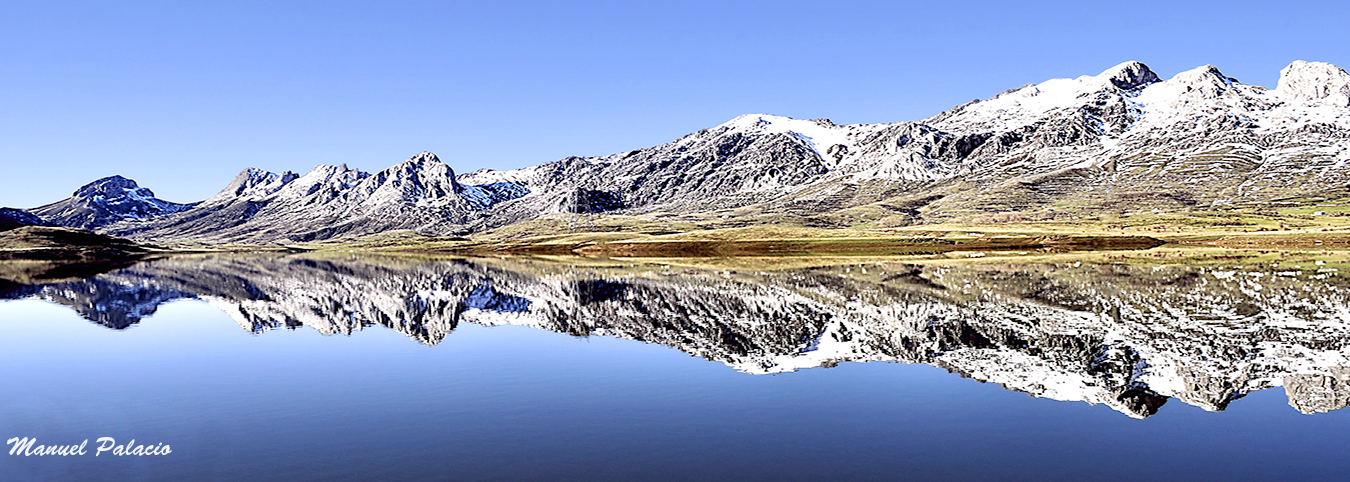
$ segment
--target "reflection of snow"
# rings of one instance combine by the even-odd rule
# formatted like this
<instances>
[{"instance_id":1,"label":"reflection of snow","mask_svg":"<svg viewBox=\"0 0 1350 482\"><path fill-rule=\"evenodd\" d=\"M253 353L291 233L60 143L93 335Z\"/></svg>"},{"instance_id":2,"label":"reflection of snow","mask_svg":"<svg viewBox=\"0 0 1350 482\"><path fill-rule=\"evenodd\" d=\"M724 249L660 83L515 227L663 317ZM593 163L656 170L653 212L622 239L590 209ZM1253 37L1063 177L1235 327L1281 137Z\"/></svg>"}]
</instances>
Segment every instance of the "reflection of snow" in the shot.
<instances>
[{"instance_id":1,"label":"reflection of snow","mask_svg":"<svg viewBox=\"0 0 1350 482\"><path fill-rule=\"evenodd\" d=\"M612 336L665 345L754 374L780 373L847 362L886 361L932 364L971 378L1042 397L1105 404L1132 416L1148 416L1170 397L1210 410L1220 410L1250 391L1291 384L1291 404L1302 411L1334 411L1350 401L1350 282L1329 272L1316 279L1276 276L1276 266L1219 269L1069 265L922 267L889 262L762 272L610 270L509 260L444 262L282 257L186 257L153 261L92 279L20 289L5 296L42 298L73 307L88 318L121 329L152 313L160 303L195 296L225 310L244 328L254 332L306 326L325 334L348 334L379 324L428 344L437 344L463 321L487 325L520 324L577 336Z\"/></svg>"},{"instance_id":2,"label":"reflection of snow","mask_svg":"<svg viewBox=\"0 0 1350 482\"><path fill-rule=\"evenodd\" d=\"M489 285L483 284L474 289L462 302L465 307L471 309L485 310L506 313L515 313L527 311L531 302L527 299L516 296L502 294L497 292Z\"/></svg>"}]
</instances>

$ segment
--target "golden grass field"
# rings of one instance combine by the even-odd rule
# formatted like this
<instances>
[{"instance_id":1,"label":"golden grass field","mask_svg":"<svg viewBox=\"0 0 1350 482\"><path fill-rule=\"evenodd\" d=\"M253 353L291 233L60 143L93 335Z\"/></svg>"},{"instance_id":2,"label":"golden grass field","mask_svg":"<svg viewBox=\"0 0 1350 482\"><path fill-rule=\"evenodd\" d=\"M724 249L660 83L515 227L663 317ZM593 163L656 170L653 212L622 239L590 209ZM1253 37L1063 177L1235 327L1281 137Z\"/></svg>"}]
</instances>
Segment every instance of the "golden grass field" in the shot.
<instances>
[{"instance_id":1,"label":"golden grass field","mask_svg":"<svg viewBox=\"0 0 1350 482\"><path fill-rule=\"evenodd\" d=\"M765 224L739 225L720 219L714 221L657 215L553 215L465 237L431 237L411 231L392 231L369 236L299 244L208 246L186 244L161 246L151 252L266 252L270 251L359 252L411 255L492 256L514 255L634 258L821 257L837 256L910 256L958 259L1053 256L1079 251L1110 259L1111 251L1149 253L1133 257L1182 256L1170 253L1185 252L1185 257L1227 256L1221 252L1350 250L1350 199L1302 198L1276 202L1174 212L1107 213L1036 220L1014 213L949 220L941 223L885 227L869 222L833 228L807 227L803 221L777 217L760 219ZM38 236L23 229L5 234L0 252L31 252L51 243L52 253L64 253L55 235ZM45 229L69 238L67 232Z\"/></svg>"},{"instance_id":2,"label":"golden grass field","mask_svg":"<svg viewBox=\"0 0 1350 482\"><path fill-rule=\"evenodd\" d=\"M1065 217L1038 221L1021 221L1019 215L987 216L936 223L889 227L866 223L836 228L808 227L792 221L724 228L725 222L678 221L658 216L555 215L465 237L428 237L406 230L353 239L334 240L288 247L306 250L413 252L477 255L515 254L656 257L788 255L907 255L976 251L1025 251L1052 252L1133 249L1175 246L1256 249L1350 249L1350 201L1313 198L1180 212L1148 212Z\"/></svg>"}]
</instances>

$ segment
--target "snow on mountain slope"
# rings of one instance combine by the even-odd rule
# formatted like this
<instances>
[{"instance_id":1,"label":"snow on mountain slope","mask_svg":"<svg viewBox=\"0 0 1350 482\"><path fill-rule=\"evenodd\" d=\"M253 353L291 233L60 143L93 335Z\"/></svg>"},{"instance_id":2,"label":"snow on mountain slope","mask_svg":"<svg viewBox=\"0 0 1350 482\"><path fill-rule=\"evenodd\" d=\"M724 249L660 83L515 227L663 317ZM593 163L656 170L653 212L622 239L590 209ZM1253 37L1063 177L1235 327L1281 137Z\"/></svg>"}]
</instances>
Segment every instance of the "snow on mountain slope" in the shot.
<instances>
[{"instance_id":1,"label":"snow on mountain slope","mask_svg":"<svg viewBox=\"0 0 1350 482\"><path fill-rule=\"evenodd\" d=\"M740 116L717 127L749 135L785 134L790 136L810 147L825 163L826 169L835 169L847 161L852 161L850 154L856 152L860 136L864 133L874 131L877 127L859 125L839 126L826 119L800 120L779 116L759 114Z\"/></svg>"},{"instance_id":2,"label":"snow on mountain slope","mask_svg":"<svg viewBox=\"0 0 1350 482\"><path fill-rule=\"evenodd\" d=\"M109 233L143 239L212 242L292 242L361 235L399 229L409 229L439 234L461 230L494 204L524 194L523 187L512 185L469 186L456 182L454 171L429 152L423 152L401 163L373 174L342 166L321 165L304 175L247 169L218 194L187 211L142 222L129 222L107 227Z\"/></svg>"},{"instance_id":3,"label":"snow on mountain slope","mask_svg":"<svg viewBox=\"0 0 1350 482\"><path fill-rule=\"evenodd\" d=\"M192 206L169 202L156 198L153 192L137 185L135 181L119 176L111 176L100 179L81 187L68 198L58 202L27 210L32 213L55 225L88 229L96 229L120 221L146 219L176 213Z\"/></svg>"},{"instance_id":4,"label":"snow on mountain slope","mask_svg":"<svg viewBox=\"0 0 1350 482\"><path fill-rule=\"evenodd\" d=\"M924 208L933 217L987 213L1067 211L1093 212L1162 209L1168 210L1266 200L1315 193L1350 182L1345 162L1350 159L1350 125L1347 108L1319 101L1324 98L1290 87L1288 93L1242 84L1211 66L1201 66L1164 81L1142 84L1130 90L1100 95L1092 102L1075 107L1051 109L1042 120L1009 132L990 132L990 137L1012 141L991 150L988 141L967 156L968 172L952 178L968 182L962 190L936 190L944 198ZM1295 63L1284 70L1285 85L1305 84L1309 78L1335 92L1344 72L1328 64ZM962 116L959 112L936 116L934 123ZM984 123L997 128L1014 124ZM1078 84L1105 85L1092 80ZM974 109L978 102L957 110Z\"/></svg>"},{"instance_id":5,"label":"snow on mountain slope","mask_svg":"<svg viewBox=\"0 0 1350 482\"><path fill-rule=\"evenodd\" d=\"M1319 62L1308 62L1299 60L1292 63L1282 71L1276 90L1279 96L1290 103L1299 103L1311 106L1350 107L1350 74L1331 64Z\"/></svg>"},{"instance_id":6,"label":"snow on mountain slope","mask_svg":"<svg viewBox=\"0 0 1350 482\"><path fill-rule=\"evenodd\" d=\"M1131 61L1113 67L1095 76L1084 76L1073 79L1055 79L1010 90L985 100L971 103L922 122L940 130L949 132L968 131L1011 131L1046 120L1049 116L1064 113L1076 114L1080 110L1090 106L1100 106L1110 103L1120 104L1137 94L1140 90L1159 81L1157 75L1141 62Z\"/></svg>"},{"instance_id":7,"label":"snow on mountain slope","mask_svg":"<svg viewBox=\"0 0 1350 482\"><path fill-rule=\"evenodd\" d=\"M237 175L235 179L215 196L207 200L204 204L241 199L263 199L276 192L300 176L290 171L275 173L254 168L249 168Z\"/></svg>"},{"instance_id":8,"label":"snow on mountain slope","mask_svg":"<svg viewBox=\"0 0 1350 482\"><path fill-rule=\"evenodd\" d=\"M604 156L575 157L508 171L483 170L458 175L428 152L373 175L342 166L320 166L306 175L247 170L217 195L188 212L136 216L108 230L149 239L184 239L192 237L253 242L320 239L409 228L431 234L458 234L484 230L556 214L622 213L691 216L794 216L818 226L834 226L825 214L873 203L910 220L1011 213L1194 208L1292 196L1350 182L1350 75L1330 64L1298 61L1283 69L1277 89L1245 85L1207 64L1164 80L1142 63L1131 61L1092 75L1027 85L914 122L838 125L826 119L801 120L763 114L745 115L658 146Z\"/></svg>"}]
</instances>

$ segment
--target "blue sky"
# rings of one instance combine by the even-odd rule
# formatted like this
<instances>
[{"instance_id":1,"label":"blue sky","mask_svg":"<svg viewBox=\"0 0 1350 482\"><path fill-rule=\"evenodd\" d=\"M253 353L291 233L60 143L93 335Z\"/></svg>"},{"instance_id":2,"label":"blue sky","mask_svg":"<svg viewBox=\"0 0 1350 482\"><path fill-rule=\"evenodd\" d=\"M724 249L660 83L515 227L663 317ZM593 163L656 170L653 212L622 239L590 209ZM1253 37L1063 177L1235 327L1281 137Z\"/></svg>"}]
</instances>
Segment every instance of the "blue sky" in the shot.
<instances>
[{"instance_id":1,"label":"blue sky","mask_svg":"<svg viewBox=\"0 0 1350 482\"><path fill-rule=\"evenodd\" d=\"M847 123L913 120L1026 83L1096 73L1126 60L1142 60L1164 77L1207 63L1246 83L1274 87L1280 69L1295 59L1350 65L1349 7L1340 2L1049 2L693 1L669 2L8 2L0 3L0 164L6 174L0 206L31 207L61 199L89 180L113 174L129 176L168 200L186 202L208 198L245 167L306 172L315 165L344 163L373 172L429 149L457 170L524 167L573 155L599 155L656 145L746 113L766 113Z\"/></svg>"}]
</instances>

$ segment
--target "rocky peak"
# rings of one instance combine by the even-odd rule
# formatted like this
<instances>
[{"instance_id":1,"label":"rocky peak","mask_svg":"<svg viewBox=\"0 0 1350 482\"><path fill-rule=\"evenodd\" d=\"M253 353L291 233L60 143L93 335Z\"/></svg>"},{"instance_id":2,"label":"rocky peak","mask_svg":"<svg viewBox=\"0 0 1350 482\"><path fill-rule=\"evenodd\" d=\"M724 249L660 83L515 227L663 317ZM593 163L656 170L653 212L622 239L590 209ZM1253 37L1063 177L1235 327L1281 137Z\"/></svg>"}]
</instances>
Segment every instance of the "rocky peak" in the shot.
<instances>
[{"instance_id":1,"label":"rocky peak","mask_svg":"<svg viewBox=\"0 0 1350 482\"><path fill-rule=\"evenodd\" d=\"M1144 64L1137 61L1129 61L1108 69L1097 77L1107 80L1115 87L1122 90L1130 90L1160 81L1159 77Z\"/></svg>"},{"instance_id":2,"label":"rocky peak","mask_svg":"<svg viewBox=\"0 0 1350 482\"><path fill-rule=\"evenodd\" d=\"M263 197L274 193L299 177L296 173L289 171L281 173L276 173L255 168L249 168L239 173L214 199L229 199L243 197Z\"/></svg>"},{"instance_id":3,"label":"rocky peak","mask_svg":"<svg viewBox=\"0 0 1350 482\"><path fill-rule=\"evenodd\" d=\"M1113 131L1122 129L1132 121L1123 104L1123 97L1159 82L1159 77L1142 62L1129 61L1110 68L1095 76L1082 76L1075 78L1056 78L1006 91L987 99L966 104L920 122L946 132L1010 132L1037 125L1076 126L1069 129L1092 131L1097 127L1081 125L1080 119L1086 117L1111 117L1103 121L1116 126Z\"/></svg>"},{"instance_id":4,"label":"rocky peak","mask_svg":"<svg viewBox=\"0 0 1350 482\"><path fill-rule=\"evenodd\" d=\"M375 176L382 178L386 177L396 180L396 186L404 182L410 182L416 185L421 185L429 183L438 184L444 183L458 189L458 183L455 179L455 174L452 168L440 160L433 152L423 151L404 161L381 172Z\"/></svg>"},{"instance_id":5,"label":"rocky peak","mask_svg":"<svg viewBox=\"0 0 1350 482\"><path fill-rule=\"evenodd\" d=\"M370 174L356 169L350 168L345 164L340 165L321 165L317 166L309 172L289 183L282 189L277 192L277 196L291 199L308 198L308 204L320 204L329 202L339 197L345 192L358 184L363 179L368 178Z\"/></svg>"},{"instance_id":6,"label":"rocky peak","mask_svg":"<svg viewBox=\"0 0 1350 482\"><path fill-rule=\"evenodd\" d=\"M768 128L776 124L780 124L786 121L795 120L785 117L766 114L745 114L736 117L729 121L722 124L717 127L735 130L755 130Z\"/></svg>"},{"instance_id":7,"label":"rocky peak","mask_svg":"<svg viewBox=\"0 0 1350 482\"><path fill-rule=\"evenodd\" d=\"M135 181L118 175L115 175L99 179L83 186L73 193L74 197L91 198L97 196L101 196L105 198L115 198L127 195L127 191L132 191L141 190L149 196L154 196L148 189L140 188Z\"/></svg>"},{"instance_id":8,"label":"rocky peak","mask_svg":"<svg viewBox=\"0 0 1350 482\"><path fill-rule=\"evenodd\" d=\"M1197 112L1204 113L1229 110L1240 104L1245 92L1250 93L1250 87L1240 89L1236 80L1226 76L1213 65L1205 65L1178 74L1168 80L1150 85L1141 91L1135 100L1146 107L1146 118L1157 125L1171 126L1175 122L1194 117Z\"/></svg>"},{"instance_id":9,"label":"rocky peak","mask_svg":"<svg viewBox=\"0 0 1350 482\"><path fill-rule=\"evenodd\" d=\"M829 119L813 119L809 120L763 114L749 114L739 116L711 131L719 136L738 135L764 136L769 135L784 135L812 150L825 162L838 161L838 156L831 155L830 149L836 146L847 146L853 143L849 138L850 131L847 126L836 125ZM709 139L703 136L688 136L680 141L700 141ZM712 138L716 143L720 139ZM721 141L730 139L724 137Z\"/></svg>"},{"instance_id":10,"label":"rocky peak","mask_svg":"<svg viewBox=\"0 0 1350 482\"><path fill-rule=\"evenodd\" d=\"M1182 85L1209 92L1221 91L1232 85L1235 80L1223 74L1216 66L1207 64L1178 74L1172 79L1167 82Z\"/></svg>"},{"instance_id":11,"label":"rocky peak","mask_svg":"<svg viewBox=\"0 0 1350 482\"><path fill-rule=\"evenodd\" d=\"M138 186L135 181L121 176L109 176L84 185L75 191L72 196L61 201L29 210L33 213L55 225L88 229L94 229L127 219L140 219L178 212L188 206L158 199L149 189Z\"/></svg>"},{"instance_id":12,"label":"rocky peak","mask_svg":"<svg viewBox=\"0 0 1350 482\"><path fill-rule=\"evenodd\" d=\"M348 167L345 163L340 165L319 165L304 175L298 178L294 183L317 182L336 180L346 182L353 182L370 176L370 174L360 170Z\"/></svg>"},{"instance_id":13,"label":"rocky peak","mask_svg":"<svg viewBox=\"0 0 1350 482\"><path fill-rule=\"evenodd\" d=\"M1332 64L1321 62L1310 62L1299 60L1292 63L1282 70L1277 89L1279 95L1290 101L1298 101L1310 104L1350 107L1350 75L1344 70Z\"/></svg>"},{"instance_id":14,"label":"rocky peak","mask_svg":"<svg viewBox=\"0 0 1350 482\"><path fill-rule=\"evenodd\" d=\"M429 151L423 151L413 156L403 163L413 165L424 166L432 163L444 165L444 163L439 159L437 155Z\"/></svg>"},{"instance_id":15,"label":"rocky peak","mask_svg":"<svg viewBox=\"0 0 1350 482\"><path fill-rule=\"evenodd\" d=\"M412 203L423 206L454 204L463 188L456 180L454 171L433 153L424 151L398 164L374 174L360 183L356 188L370 198L366 202L385 203L389 202L402 203Z\"/></svg>"}]
</instances>

